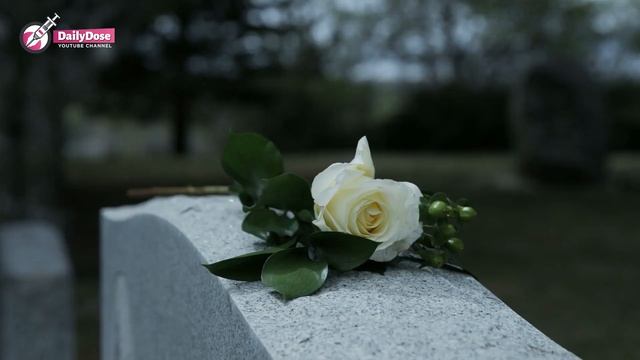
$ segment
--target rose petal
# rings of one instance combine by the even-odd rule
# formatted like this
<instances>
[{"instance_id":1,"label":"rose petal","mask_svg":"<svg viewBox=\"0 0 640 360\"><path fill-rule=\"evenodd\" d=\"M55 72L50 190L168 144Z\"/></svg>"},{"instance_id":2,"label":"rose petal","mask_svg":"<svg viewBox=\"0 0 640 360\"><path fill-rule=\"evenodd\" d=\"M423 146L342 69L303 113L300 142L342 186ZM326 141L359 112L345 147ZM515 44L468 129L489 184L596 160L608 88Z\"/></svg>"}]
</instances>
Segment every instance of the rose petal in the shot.
<instances>
[{"instance_id":1,"label":"rose petal","mask_svg":"<svg viewBox=\"0 0 640 360\"><path fill-rule=\"evenodd\" d=\"M351 165L345 163L334 163L317 175L313 180L311 188L311 192L316 204L324 207L332 195L332 191L327 193L327 190L337 190L336 182L338 175Z\"/></svg>"},{"instance_id":2,"label":"rose petal","mask_svg":"<svg viewBox=\"0 0 640 360\"><path fill-rule=\"evenodd\" d=\"M375 173L375 169L371 154L369 145L366 136L364 136L358 141L356 152L354 158L350 163L358 165L358 169L362 171L364 175L374 179Z\"/></svg>"}]
</instances>

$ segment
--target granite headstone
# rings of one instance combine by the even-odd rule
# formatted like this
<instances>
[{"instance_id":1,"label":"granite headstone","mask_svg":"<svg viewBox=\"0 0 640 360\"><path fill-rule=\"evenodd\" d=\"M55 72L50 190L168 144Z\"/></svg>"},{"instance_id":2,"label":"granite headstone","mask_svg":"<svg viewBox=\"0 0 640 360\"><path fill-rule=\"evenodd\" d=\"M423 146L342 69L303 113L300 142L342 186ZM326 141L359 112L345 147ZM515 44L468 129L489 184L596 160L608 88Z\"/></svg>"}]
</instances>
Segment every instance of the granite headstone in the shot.
<instances>
[{"instance_id":1,"label":"granite headstone","mask_svg":"<svg viewBox=\"0 0 640 360\"><path fill-rule=\"evenodd\" d=\"M419 269L412 263L402 263L387 270L384 275L355 271L330 276L326 285L314 295L287 301L258 282L236 282L212 276L202 265L259 249L260 241L241 231L242 212L240 202L229 196L192 198L179 196L152 200L139 205L102 210L102 355L104 360L154 359L408 359L573 359L577 357L551 340L517 314L470 276L445 270Z\"/></svg>"},{"instance_id":2,"label":"granite headstone","mask_svg":"<svg viewBox=\"0 0 640 360\"><path fill-rule=\"evenodd\" d=\"M545 62L531 67L516 87L512 96L511 121L512 136L518 159L518 164L521 170L527 177L544 182L569 183L584 183L601 181L604 175L607 150L608 128L603 111L603 101L596 83L586 69L577 61L560 60Z\"/></svg>"}]
</instances>

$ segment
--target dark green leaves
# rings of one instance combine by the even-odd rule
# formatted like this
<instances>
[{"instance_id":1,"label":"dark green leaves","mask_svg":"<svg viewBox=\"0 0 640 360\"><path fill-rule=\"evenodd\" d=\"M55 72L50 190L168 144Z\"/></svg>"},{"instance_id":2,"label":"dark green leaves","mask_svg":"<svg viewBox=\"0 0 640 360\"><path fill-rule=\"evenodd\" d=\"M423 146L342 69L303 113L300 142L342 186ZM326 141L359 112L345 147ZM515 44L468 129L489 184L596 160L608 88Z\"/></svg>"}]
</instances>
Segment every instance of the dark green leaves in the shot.
<instances>
[{"instance_id":1,"label":"dark green leaves","mask_svg":"<svg viewBox=\"0 0 640 360\"><path fill-rule=\"evenodd\" d=\"M301 247L285 248L294 244L295 240L291 241L284 247L272 247L265 250L225 260L206 266L213 274L230 279L236 280L253 281L261 279L264 284L274 289L288 299L309 295L319 289L325 282L329 266L341 271L351 270L366 263L377 247L378 243L360 237L338 232L316 232L309 235L306 240L310 247ZM267 212L277 215L269 210L254 211L260 216L271 217ZM309 255L310 248L315 255L312 260Z\"/></svg>"},{"instance_id":2,"label":"dark green leaves","mask_svg":"<svg viewBox=\"0 0 640 360\"><path fill-rule=\"evenodd\" d=\"M295 213L305 210L312 211L313 207L313 200L311 194L309 185L305 180L298 176L286 173L272 178L266 181L261 195L257 205L284 210L289 210Z\"/></svg>"},{"instance_id":3,"label":"dark green leaves","mask_svg":"<svg viewBox=\"0 0 640 360\"><path fill-rule=\"evenodd\" d=\"M271 232L276 234L279 236L293 236L298 230L298 223L296 219L288 218L285 214L279 215L271 210L263 208L259 208L251 211L245 218L242 224L242 230L265 240L269 238Z\"/></svg>"},{"instance_id":4,"label":"dark green leaves","mask_svg":"<svg viewBox=\"0 0 640 360\"><path fill-rule=\"evenodd\" d=\"M280 249L266 249L266 250L249 253L244 255L224 260L208 265L204 265L211 273L224 278L243 281L257 281L261 279L261 273L263 265L265 262L274 252Z\"/></svg>"},{"instance_id":5,"label":"dark green leaves","mask_svg":"<svg viewBox=\"0 0 640 360\"><path fill-rule=\"evenodd\" d=\"M371 256L379 244L370 240L360 237L338 232L317 232L309 236L309 241L315 252L315 254L318 258L326 260L331 267L341 271L347 271L355 268L366 262Z\"/></svg>"},{"instance_id":6,"label":"dark green leaves","mask_svg":"<svg viewBox=\"0 0 640 360\"><path fill-rule=\"evenodd\" d=\"M284 170L283 165L282 157L279 151L272 142L257 134L251 133L238 133L231 134L228 142L223 151L222 165L226 173L234 179L242 189L241 193L251 196L254 200L258 198L262 189L262 180L267 179L282 174Z\"/></svg>"},{"instance_id":7,"label":"dark green leaves","mask_svg":"<svg viewBox=\"0 0 640 360\"><path fill-rule=\"evenodd\" d=\"M328 264L324 261L314 261L308 258L308 248L294 248L278 252L269 257L264 264L262 271L262 281L265 285L274 289L288 299L309 295L318 290L324 283L326 279L328 271Z\"/></svg>"},{"instance_id":8,"label":"dark green leaves","mask_svg":"<svg viewBox=\"0 0 640 360\"><path fill-rule=\"evenodd\" d=\"M258 134L250 133L239 133L231 135L223 153L222 165L227 174L233 178L232 191L237 193L243 205L243 210L248 214L243 223L243 230L264 240L271 244L279 244L287 241L291 238L299 239L308 234L309 227L314 218L313 211L313 202L309 184L303 179L293 174L283 174L283 163L281 155L273 143Z\"/></svg>"}]
</instances>

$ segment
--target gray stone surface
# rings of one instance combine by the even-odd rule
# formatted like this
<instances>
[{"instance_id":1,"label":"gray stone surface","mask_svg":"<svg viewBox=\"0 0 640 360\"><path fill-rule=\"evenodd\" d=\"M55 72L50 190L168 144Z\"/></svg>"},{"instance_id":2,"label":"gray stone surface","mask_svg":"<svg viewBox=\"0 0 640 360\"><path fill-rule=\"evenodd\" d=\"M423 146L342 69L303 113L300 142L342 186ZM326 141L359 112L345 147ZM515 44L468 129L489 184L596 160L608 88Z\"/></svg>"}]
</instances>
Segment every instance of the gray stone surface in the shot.
<instances>
[{"instance_id":1,"label":"gray stone surface","mask_svg":"<svg viewBox=\"0 0 640 360\"><path fill-rule=\"evenodd\" d=\"M286 302L259 283L236 282L211 276L202 265L258 249L261 242L240 230L242 214L239 202L231 197L175 197L154 200L135 206L102 210L102 309L103 359L228 359L237 358L314 359L475 359L571 359L576 357L555 343L519 316L479 283L469 276L444 270L418 269L411 263L401 264L388 270L385 275L363 272L352 272L330 276L327 284L315 295Z\"/></svg>"},{"instance_id":2,"label":"gray stone surface","mask_svg":"<svg viewBox=\"0 0 640 360\"><path fill-rule=\"evenodd\" d=\"M0 360L34 360L39 359L66 360L73 359L75 353L73 303L73 279L72 272L62 237L55 228L45 223L37 222L20 222L0 227Z\"/></svg>"}]
</instances>

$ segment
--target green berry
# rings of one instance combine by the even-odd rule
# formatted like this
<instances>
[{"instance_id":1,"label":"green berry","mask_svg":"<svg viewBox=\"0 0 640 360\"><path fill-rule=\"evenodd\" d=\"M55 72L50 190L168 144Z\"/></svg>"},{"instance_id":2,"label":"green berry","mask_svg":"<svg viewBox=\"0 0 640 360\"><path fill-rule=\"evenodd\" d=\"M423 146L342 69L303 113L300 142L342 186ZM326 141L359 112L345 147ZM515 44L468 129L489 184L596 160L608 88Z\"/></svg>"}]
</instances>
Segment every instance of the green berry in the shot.
<instances>
[{"instance_id":1,"label":"green berry","mask_svg":"<svg viewBox=\"0 0 640 360\"><path fill-rule=\"evenodd\" d=\"M423 260L425 265L426 265L438 268L443 266L447 260L447 254L444 250L431 248L418 248L417 252Z\"/></svg>"},{"instance_id":2,"label":"green berry","mask_svg":"<svg viewBox=\"0 0 640 360\"><path fill-rule=\"evenodd\" d=\"M446 214L447 206L446 202L440 201L434 201L429 207L428 211L429 215L436 218L440 218Z\"/></svg>"},{"instance_id":3,"label":"green berry","mask_svg":"<svg viewBox=\"0 0 640 360\"><path fill-rule=\"evenodd\" d=\"M446 245L451 251L458 253L463 251L464 249L464 244L462 240L458 238L454 237L447 240Z\"/></svg>"},{"instance_id":4,"label":"green berry","mask_svg":"<svg viewBox=\"0 0 640 360\"><path fill-rule=\"evenodd\" d=\"M448 238L453 237L456 233L457 231L454 225L450 224L445 224L439 228L439 232L443 237Z\"/></svg>"},{"instance_id":5,"label":"green berry","mask_svg":"<svg viewBox=\"0 0 640 360\"><path fill-rule=\"evenodd\" d=\"M474 208L467 206L460 208L459 212L459 216L462 221L469 221L473 219L477 214L476 210Z\"/></svg>"},{"instance_id":6,"label":"green berry","mask_svg":"<svg viewBox=\"0 0 640 360\"><path fill-rule=\"evenodd\" d=\"M445 262L446 261L444 256L439 254L432 254L432 256L431 256L426 259L425 259L428 264L429 265L433 267L439 268L443 266Z\"/></svg>"}]
</instances>

